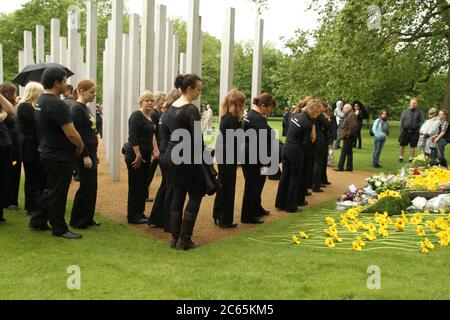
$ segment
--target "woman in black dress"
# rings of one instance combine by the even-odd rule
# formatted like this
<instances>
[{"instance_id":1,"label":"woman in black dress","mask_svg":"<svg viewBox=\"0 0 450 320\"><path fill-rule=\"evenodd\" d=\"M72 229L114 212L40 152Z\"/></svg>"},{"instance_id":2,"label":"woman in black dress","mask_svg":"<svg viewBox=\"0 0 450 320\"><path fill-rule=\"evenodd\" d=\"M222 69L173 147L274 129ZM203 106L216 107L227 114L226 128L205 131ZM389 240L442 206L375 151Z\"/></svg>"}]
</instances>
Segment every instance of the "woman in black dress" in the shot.
<instances>
[{"instance_id":1,"label":"woman in black dress","mask_svg":"<svg viewBox=\"0 0 450 320\"><path fill-rule=\"evenodd\" d=\"M329 123L325 116L322 112L323 105L321 102L321 112L317 118L315 122L316 134L316 138L315 142L313 146L313 155L314 159L313 170L313 175L312 192L319 193L323 192L322 185L325 186L327 182L327 174L326 174L328 154L328 139Z\"/></svg>"},{"instance_id":2,"label":"woman in black dress","mask_svg":"<svg viewBox=\"0 0 450 320\"><path fill-rule=\"evenodd\" d=\"M159 144L160 155L159 160L159 164L161 169L162 181L157 193L149 220L149 224L151 227L164 228L165 232L171 232L170 217L170 209L173 198L173 188L171 174L169 164L166 163L164 155L170 140L170 132L167 123L168 110L173 103L180 98L181 94L180 90L174 89L167 97L164 107L165 110L162 114L159 120L159 135L160 139Z\"/></svg>"},{"instance_id":3,"label":"woman in black dress","mask_svg":"<svg viewBox=\"0 0 450 320\"><path fill-rule=\"evenodd\" d=\"M277 193L275 205L277 209L292 213L298 212L298 196L300 192L304 194L305 176L301 174L304 172L305 158L305 152L310 149L311 141L311 137L313 126L313 121L320 115L321 109L321 104L316 101L310 101L303 111L295 113L292 117L290 126L283 151L282 160L283 158L283 171Z\"/></svg>"},{"instance_id":4,"label":"woman in black dress","mask_svg":"<svg viewBox=\"0 0 450 320\"><path fill-rule=\"evenodd\" d=\"M9 114L8 115L4 122L8 129L12 142L12 161L10 165L8 196L7 206L9 210L13 210L16 211L20 209L18 200L22 165L19 147L19 131L16 111L15 107L17 103L16 86L10 83L5 83L0 85L0 92L10 103L14 109L13 113Z\"/></svg>"},{"instance_id":5,"label":"woman in black dress","mask_svg":"<svg viewBox=\"0 0 450 320\"><path fill-rule=\"evenodd\" d=\"M75 197L71 215L70 225L74 228L79 229L86 229L92 226L100 226L94 220L96 206L98 182L97 184L98 162L97 152L98 144L98 139L95 124L95 115L91 114L90 110L87 104L94 101L96 94L96 84L90 80L84 80L79 83L74 95L76 102L71 109L71 114L74 125L81 137L85 146L84 150L80 155L76 157L76 164L79 169L80 185Z\"/></svg>"},{"instance_id":6,"label":"woman in black dress","mask_svg":"<svg viewBox=\"0 0 450 320\"><path fill-rule=\"evenodd\" d=\"M236 179L237 167L237 141L227 141L227 132L234 134L235 131L241 127L240 120L243 116L246 96L241 92L234 89L229 92L220 108L220 133L216 147L216 156L218 160L219 177L222 187L218 192L215 199L213 217L216 224L223 228L236 228L238 225L233 223L235 200ZM231 162L227 161L227 150L234 149L234 157Z\"/></svg>"},{"instance_id":7,"label":"woman in black dress","mask_svg":"<svg viewBox=\"0 0 450 320\"><path fill-rule=\"evenodd\" d=\"M28 215L30 215L37 210L37 203L40 193L40 176L39 174L40 158L38 150L39 144L36 128L35 108L39 97L43 92L43 86L39 83L35 82L31 82L26 85L23 96L17 108L18 125L20 134L19 137L19 148L22 158L25 174L25 182L24 186L25 196L25 209Z\"/></svg>"},{"instance_id":8,"label":"woman in black dress","mask_svg":"<svg viewBox=\"0 0 450 320\"><path fill-rule=\"evenodd\" d=\"M198 108L191 103L200 97L202 86L202 80L196 75L178 76L175 82L175 87L181 90L182 94L180 98L172 104L168 112L166 123L171 138L164 156L172 172L173 192L173 199L171 207L171 229L172 235L171 248L175 247L179 250L189 250L199 247L192 240L193 231L202 200L206 191L203 169L203 136L201 132L201 117ZM188 194L189 200L185 209L184 205ZM199 148L198 152L194 151Z\"/></svg>"},{"instance_id":9,"label":"woman in black dress","mask_svg":"<svg viewBox=\"0 0 450 320\"><path fill-rule=\"evenodd\" d=\"M127 165L128 173L128 203L127 207L128 215L128 223L133 224L147 224L148 220L144 214L146 201L146 194L147 178L149 173L150 163L155 159L159 157L159 150L155 135L155 127L151 119L150 114L153 108L154 98L152 92L146 91L139 98L139 110L132 113L129 119L129 135L128 142L124 147L125 161Z\"/></svg>"},{"instance_id":10,"label":"woman in black dress","mask_svg":"<svg viewBox=\"0 0 450 320\"><path fill-rule=\"evenodd\" d=\"M267 149L270 157L271 154L272 136L272 128L269 126L267 117L273 112L276 102L269 93L264 93L253 100L254 108L243 118L242 127L244 131L254 130L258 139L257 146L257 164L250 164L249 150L256 151L255 146L250 146L250 140L245 138L246 162L242 167L245 179L245 185L242 208L241 218L241 222L245 224L260 224L264 222L261 217L271 213L263 209L261 202L261 196L267 177L263 172L266 164L263 164L260 158L259 151L261 133L265 132L267 139Z\"/></svg>"},{"instance_id":11,"label":"woman in black dress","mask_svg":"<svg viewBox=\"0 0 450 320\"><path fill-rule=\"evenodd\" d=\"M14 109L12 104L0 93L0 223L4 222L5 220L3 216L3 208L8 205L9 199L8 200L9 179L10 167L11 163L12 147L12 141L7 127L5 123L6 118L10 115L14 115Z\"/></svg>"}]
</instances>

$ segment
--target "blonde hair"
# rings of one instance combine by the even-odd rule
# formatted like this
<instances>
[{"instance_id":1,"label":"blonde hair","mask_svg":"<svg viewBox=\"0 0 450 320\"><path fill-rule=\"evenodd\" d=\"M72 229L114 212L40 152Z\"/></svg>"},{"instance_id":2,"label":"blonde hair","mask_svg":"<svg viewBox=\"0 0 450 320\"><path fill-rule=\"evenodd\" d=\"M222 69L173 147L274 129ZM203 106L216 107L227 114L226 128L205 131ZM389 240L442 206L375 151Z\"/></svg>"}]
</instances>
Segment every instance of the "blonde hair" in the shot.
<instances>
[{"instance_id":1,"label":"blonde hair","mask_svg":"<svg viewBox=\"0 0 450 320\"><path fill-rule=\"evenodd\" d=\"M154 95L155 103L156 103L162 100L166 100L167 95L165 93L161 92L155 92Z\"/></svg>"},{"instance_id":2,"label":"blonde hair","mask_svg":"<svg viewBox=\"0 0 450 320\"><path fill-rule=\"evenodd\" d=\"M310 115L313 113L319 113L319 115L322 111L323 105L320 101L316 100L312 100L307 103L308 104L304 107L304 111L309 115Z\"/></svg>"},{"instance_id":3,"label":"blonde hair","mask_svg":"<svg viewBox=\"0 0 450 320\"><path fill-rule=\"evenodd\" d=\"M152 99L155 100L155 97L153 93L147 90L148 91L145 91L139 96L138 101L138 105L141 106L141 105L144 101L148 99Z\"/></svg>"},{"instance_id":4,"label":"blonde hair","mask_svg":"<svg viewBox=\"0 0 450 320\"><path fill-rule=\"evenodd\" d=\"M317 101L317 98L314 96L309 96L300 101L293 113L296 114L296 113L300 113L308 104L309 103L313 101Z\"/></svg>"},{"instance_id":5,"label":"blonde hair","mask_svg":"<svg viewBox=\"0 0 450 320\"><path fill-rule=\"evenodd\" d=\"M23 96L20 101L20 103L28 103L35 107L37 103L39 96L43 93L44 89L42 85L40 83L36 82L29 82L25 87Z\"/></svg>"},{"instance_id":6,"label":"blonde hair","mask_svg":"<svg viewBox=\"0 0 450 320\"><path fill-rule=\"evenodd\" d=\"M231 107L234 106L234 110L233 115L238 117L242 117L244 109L246 98L245 94L240 91L236 89L232 89L227 95L224 100L224 101L220 107L220 116L221 118L231 111Z\"/></svg>"},{"instance_id":7,"label":"blonde hair","mask_svg":"<svg viewBox=\"0 0 450 320\"><path fill-rule=\"evenodd\" d=\"M180 90L176 89L175 89L171 91L166 98L165 104L165 108L170 108L173 103L181 97L181 93Z\"/></svg>"}]
</instances>

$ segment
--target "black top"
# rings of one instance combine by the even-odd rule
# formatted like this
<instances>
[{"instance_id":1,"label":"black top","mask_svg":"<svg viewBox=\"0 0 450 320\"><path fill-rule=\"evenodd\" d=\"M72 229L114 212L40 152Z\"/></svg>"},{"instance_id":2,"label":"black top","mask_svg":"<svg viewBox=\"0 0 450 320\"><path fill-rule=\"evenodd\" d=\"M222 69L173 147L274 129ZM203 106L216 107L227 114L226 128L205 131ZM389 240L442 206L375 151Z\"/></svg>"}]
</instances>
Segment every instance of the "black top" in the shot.
<instances>
[{"instance_id":1,"label":"black top","mask_svg":"<svg viewBox=\"0 0 450 320\"><path fill-rule=\"evenodd\" d=\"M35 108L30 104L25 102L20 104L19 103L17 110L18 126L20 134L19 143L23 161L39 161L39 154L38 150L39 142L37 134L36 123L36 115Z\"/></svg>"},{"instance_id":2,"label":"black top","mask_svg":"<svg viewBox=\"0 0 450 320\"><path fill-rule=\"evenodd\" d=\"M12 141L7 127L5 123L1 121L0 126L0 146L10 146L12 145Z\"/></svg>"},{"instance_id":3,"label":"black top","mask_svg":"<svg viewBox=\"0 0 450 320\"><path fill-rule=\"evenodd\" d=\"M291 117L291 121L286 140L286 145L290 144L299 145L306 149L310 147L312 143L311 135L313 124L313 122L306 112L303 112L295 114Z\"/></svg>"},{"instance_id":4,"label":"black top","mask_svg":"<svg viewBox=\"0 0 450 320\"><path fill-rule=\"evenodd\" d=\"M327 119L327 120L329 124L328 139L330 145L331 143L331 142L337 139L337 127L336 116L335 118L334 114L331 114L329 119Z\"/></svg>"},{"instance_id":5,"label":"black top","mask_svg":"<svg viewBox=\"0 0 450 320\"><path fill-rule=\"evenodd\" d=\"M11 137L12 143L15 146L17 146L18 142L19 134L19 130L17 116L15 115L8 115L4 122L8 129L10 137Z\"/></svg>"},{"instance_id":6,"label":"black top","mask_svg":"<svg viewBox=\"0 0 450 320\"><path fill-rule=\"evenodd\" d=\"M152 121L155 125L155 129L156 131L155 133L158 144L159 146L160 142L160 136L159 127L160 119L162 115L162 112L160 112L156 109L153 109L150 114Z\"/></svg>"},{"instance_id":7,"label":"black top","mask_svg":"<svg viewBox=\"0 0 450 320\"><path fill-rule=\"evenodd\" d=\"M159 127L159 131L160 141L159 150L161 154L164 154L168 146L170 139L170 130L167 124L169 114L167 113L169 112L165 112L161 115L160 120L158 125Z\"/></svg>"},{"instance_id":8,"label":"black top","mask_svg":"<svg viewBox=\"0 0 450 320\"><path fill-rule=\"evenodd\" d=\"M96 124L98 125L102 124L103 118L102 120L103 113L101 109L102 108L96 107Z\"/></svg>"},{"instance_id":9,"label":"black top","mask_svg":"<svg viewBox=\"0 0 450 320\"><path fill-rule=\"evenodd\" d=\"M319 140L328 141L329 129L329 123L326 118L323 114L320 114L316 120L315 122L316 128L316 139Z\"/></svg>"},{"instance_id":10,"label":"black top","mask_svg":"<svg viewBox=\"0 0 450 320\"><path fill-rule=\"evenodd\" d=\"M423 115L421 111L416 108L407 108L402 114L400 124L400 129L401 131L405 131L412 132L419 131L421 126L423 122Z\"/></svg>"},{"instance_id":11,"label":"black top","mask_svg":"<svg viewBox=\"0 0 450 320\"><path fill-rule=\"evenodd\" d=\"M146 161L150 161L153 150L153 137L155 133L155 127L152 121L147 118L140 110L137 110L132 113L129 119L129 144L131 148L139 146L142 156ZM133 153L135 151L129 150Z\"/></svg>"},{"instance_id":12,"label":"black top","mask_svg":"<svg viewBox=\"0 0 450 320\"><path fill-rule=\"evenodd\" d=\"M282 136L285 137L287 136L287 133L289 128L289 124L291 116L291 113L289 112L287 112L283 114L282 127Z\"/></svg>"},{"instance_id":13,"label":"black top","mask_svg":"<svg viewBox=\"0 0 450 320\"><path fill-rule=\"evenodd\" d=\"M221 119L220 124L220 134L216 143L216 154L217 160L219 164L237 164L237 156L241 141L237 141L237 137L234 138L234 141L227 141L227 131L231 130L233 133L237 130L241 128L241 124L238 118L230 113L226 113ZM234 161L231 163L227 162L227 147L229 151L232 147L234 151ZM219 152L219 148L221 149Z\"/></svg>"},{"instance_id":14,"label":"black top","mask_svg":"<svg viewBox=\"0 0 450 320\"><path fill-rule=\"evenodd\" d=\"M64 97L63 102L64 100L64 102L69 108L70 109L76 105L78 103L72 98Z\"/></svg>"},{"instance_id":15,"label":"black top","mask_svg":"<svg viewBox=\"0 0 450 320\"><path fill-rule=\"evenodd\" d=\"M94 162L97 157L98 139L97 137L94 119L90 112L90 109L85 105L81 103L77 102L71 109L71 114L75 128L79 133L82 139L85 146L83 153L79 156L82 158L86 156L90 156Z\"/></svg>"},{"instance_id":16,"label":"black top","mask_svg":"<svg viewBox=\"0 0 450 320\"><path fill-rule=\"evenodd\" d=\"M68 140L62 128L62 127L72 122L72 120L68 106L60 99L53 95L44 93L38 99L36 110L36 120L38 132L40 139L39 151L42 159L51 160L61 162L70 162L74 160L76 147Z\"/></svg>"},{"instance_id":17,"label":"black top","mask_svg":"<svg viewBox=\"0 0 450 320\"><path fill-rule=\"evenodd\" d=\"M266 133L267 156L271 158L271 146L272 138L271 136L272 128L269 126L267 118L262 115L258 112L252 109L251 109L243 119L242 122L242 129L246 132L249 130L255 130L257 138L257 144L256 148L253 147L252 149L258 152L257 155L257 163L260 165L269 165L266 163L262 163L260 156L260 140L262 137L262 133ZM246 159L247 163L251 158L249 155L250 145L250 141L246 136L245 141Z\"/></svg>"}]
</instances>

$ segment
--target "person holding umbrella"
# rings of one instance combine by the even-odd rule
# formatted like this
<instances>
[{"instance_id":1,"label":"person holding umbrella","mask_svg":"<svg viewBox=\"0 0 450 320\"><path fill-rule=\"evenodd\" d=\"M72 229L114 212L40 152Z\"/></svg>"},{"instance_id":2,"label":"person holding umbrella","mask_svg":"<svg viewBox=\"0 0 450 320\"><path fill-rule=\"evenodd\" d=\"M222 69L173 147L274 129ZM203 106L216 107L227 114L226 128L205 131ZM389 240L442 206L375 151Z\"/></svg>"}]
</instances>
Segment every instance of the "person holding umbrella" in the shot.
<instances>
[{"instance_id":1,"label":"person holding umbrella","mask_svg":"<svg viewBox=\"0 0 450 320\"><path fill-rule=\"evenodd\" d=\"M46 222L50 222L52 233L55 236L67 239L78 239L82 236L70 232L65 220L66 203L72 175L75 155L81 155L84 149L84 144L72 121L70 113L67 106L59 97L65 90L67 78L67 73L61 68L51 68L44 70L42 77L42 84L45 92L38 98L36 120L41 139L39 149L43 170L43 174L46 181L45 189L39 200L39 208L32 216L29 226L32 231L44 231L51 230Z\"/></svg>"}]
</instances>

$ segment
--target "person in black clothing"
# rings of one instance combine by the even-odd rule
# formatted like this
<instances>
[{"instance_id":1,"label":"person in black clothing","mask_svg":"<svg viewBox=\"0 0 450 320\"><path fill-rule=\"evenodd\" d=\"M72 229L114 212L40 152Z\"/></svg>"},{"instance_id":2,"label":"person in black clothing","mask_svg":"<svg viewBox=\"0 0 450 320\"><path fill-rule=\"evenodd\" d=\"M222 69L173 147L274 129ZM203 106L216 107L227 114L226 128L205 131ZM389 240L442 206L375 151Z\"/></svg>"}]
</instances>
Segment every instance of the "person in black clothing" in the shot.
<instances>
[{"instance_id":1,"label":"person in black clothing","mask_svg":"<svg viewBox=\"0 0 450 320\"><path fill-rule=\"evenodd\" d=\"M90 80L84 80L79 83L74 96L77 100L76 104L71 108L71 113L74 126L79 133L85 146L84 150L76 159L77 166L80 171L80 185L75 197L71 214L70 226L77 229L86 229L92 226L100 226L94 219L97 196L97 177L98 159L97 155L98 141L95 125L95 120L88 107L87 103L93 102L96 96L96 84Z\"/></svg>"},{"instance_id":2,"label":"person in black clothing","mask_svg":"<svg viewBox=\"0 0 450 320\"><path fill-rule=\"evenodd\" d=\"M308 103L303 112L296 113L292 116L290 126L283 151L282 160L283 158L283 173L278 188L275 205L277 209L292 213L298 212L298 198L299 194L303 194L303 202L304 200L304 176L301 175L304 170L304 166L305 150L309 150L311 143L311 138L314 120L320 115L322 105L318 101L313 101ZM302 187L302 193L298 190Z\"/></svg>"},{"instance_id":3,"label":"person in black clothing","mask_svg":"<svg viewBox=\"0 0 450 320\"><path fill-rule=\"evenodd\" d=\"M59 97L64 91L67 79L67 73L62 69L53 67L45 70L42 76L42 83L45 91L38 99L36 111L36 119L38 135L41 139L38 150L41 158L44 178L46 184L38 202L38 211L34 212L29 225L31 231L45 231L50 229L47 224L48 220L52 228L52 235L68 239L78 239L82 236L70 232L65 220L66 203L72 175L75 156L81 154L84 149L84 144L73 124L69 109Z\"/></svg>"},{"instance_id":4,"label":"person in black clothing","mask_svg":"<svg viewBox=\"0 0 450 320\"><path fill-rule=\"evenodd\" d=\"M330 167L334 167L334 147L333 149L334 142L337 138L337 125L336 118L333 113L330 105L327 105L324 110L324 113L325 117L329 124L328 139L328 166Z\"/></svg>"},{"instance_id":5,"label":"person in black clothing","mask_svg":"<svg viewBox=\"0 0 450 320\"><path fill-rule=\"evenodd\" d=\"M8 117L4 121L8 129L12 142L12 161L10 165L8 199L8 203L7 205L8 209L16 211L20 209L18 200L22 165L19 147L19 131L16 112L14 108L14 114L8 114ZM5 83L0 85L0 92L14 107L16 104L16 86L10 83Z\"/></svg>"},{"instance_id":6,"label":"person in black clothing","mask_svg":"<svg viewBox=\"0 0 450 320\"><path fill-rule=\"evenodd\" d=\"M76 98L74 98L74 89L72 85L67 85L63 95L63 100L64 102L69 108L70 109L74 106L76 105Z\"/></svg>"},{"instance_id":7,"label":"person in black clothing","mask_svg":"<svg viewBox=\"0 0 450 320\"><path fill-rule=\"evenodd\" d=\"M155 126L150 117L150 112L152 111L154 102L154 96L151 92L145 91L139 98L139 110L132 113L129 119L129 132L128 143L124 147L125 160L128 170L128 203L127 207L128 215L128 223L133 224L147 224L148 220L144 214L146 201L146 191L150 162L159 157L159 149L156 141L155 132Z\"/></svg>"},{"instance_id":8,"label":"person in black clothing","mask_svg":"<svg viewBox=\"0 0 450 320\"><path fill-rule=\"evenodd\" d=\"M344 122L343 127L340 132L340 138L345 142L343 147L338 165L335 171L344 171L344 166L346 162L347 164L346 171L353 171L353 143L357 133L358 121L353 109L352 105L346 104L343 110L345 114L345 118Z\"/></svg>"},{"instance_id":9,"label":"person in black clothing","mask_svg":"<svg viewBox=\"0 0 450 320\"><path fill-rule=\"evenodd\" d=\"M180 250L187 250L194 249L199 246L192 241L192 236L202 199L205 195L206 191L206 186L203 172L203 165L202 152L195 152L196 141L201 143L201 148L203 148L203 136L201 132L201 116L197 107L191 103L199 98L202 88L202 81L197 75L191 74L187 75L179 75L175 82L175 87L181 90L182 94L180 98L172 104L167 116L167 124L171 138L165 153L165 160L169 165L170 170L172 171L173 193L173 199L171 207L171 228L172 236L171 247ZM183 129L188 131L190 136L190 150L183 150L182 155L177 150L181 146L185 146L188 142L184 142L182 137L173 134L179 129ZM189 193L189 200L185 209L184 208L185 200ZM180 159L181 155L184 159Z\"/></svg>"},{"instance_id":10,"label":"person in black clothing","mask_svg":"<svg viewBox=\"0 0 450 320\"><path fill-rule=\"evenodd\" d=\"M403 164L405 151L406 146L410 145L410 155L409 162L412 163L414 158L415 152L420 136L420 129L424 121L424 116L420 109L418 109L418 102L417 98L412 98L410 102L410 107L405 110L402 114L400 122L400 135L399 139L400 147L400 155L399 162Z\"/></svg>"},{"instance_id":11,"label":"person in black clothing","mask_svg":"<svg viewBox=\"0 0 450 320\"><path fill-rule=\"evenodd\" d=\"M20 133L19 140L19 147L25 172L25 182L24 186L25 196L25 209L30 217L37 209L37 202L40 195L40 177L39 173L40 163L40 159L38 150L39 144L39 140L37 135L36 124L35 108L39 97L43 91L42 85L36 82L29 82L25 88L24 94L18 106L17 111L18 124Z\"/></svg>"},{"instance_id":12,"label":"person in black clothing","mask_svg":"<svg viewBox=\"0 0 450 320\"><path fill-rule=\"evenodd\" d=\"M319 193L323 192L322 185L326 186L324 185L329 181L326 181L326 168L328 153L328 136L329 124L325 117L323 113L320 113L315 122L316 134L316 139L313 145L313 169L312 188L313 192Z\"/></svg>"},{"instance_id":13,"label":"person in black clothing","mask_svg":"<svg viewBox=\"0 0 450 320\"><path fill-rule=\"evenodd\" d=\"M238 225L233 223L234 215L237 168L237 156L238 148L236 140L231 141L227 140L227 132L232 133L241 128L240 120L243 116L246 97L243 93L234 89L227 94L220 110L221 119L220 124L220 133L216 146L216 156L218 160L219 177L222 187L216 195L213 212L213 218L216 224L223 228L236 228ZM227 148L234 151L234 159L227 159Z\"/></svg>"},{"instance_id":14,"label":"person in black clothing","mask_svg":"<svg viewBox=\"0 0 450 320\"><path fill-rule=\"evenodd\" d=\"M160 146L159 145L160 152L159 163L161 170L162 180L155 199L149 221L149 225L152 227L164 228L164 232L171 232L170 210L173 199L173 188L170 165L164 155L170 140L170 131L168 125L167 125L168 111L173 103L180 98L181 93L178 89L174 89L167 97L164 108L165 111L160 118L159 126Z\"/></svg>"},{"instance_id":15,"label":"person in black clothing","mask_svg":"<svg viewBox=\"0 0 450 320\"><path fill-rule=\"evenodd\" d=\"M282 136L285 137L287 136L287 134L289 127L291 115L290 109L287 106L284 111L282 122Z\"/></svg>"},{"instance_id":16,"label":"person in black clothing","mask_svg":"<svg viewBox=\"0 0 450 320\"><path fill-rule=\"evenodd\" d=\"M264 93L253 100L254 106L243 119L242 123L242 127L245 132L254 130L258 139L257 148L257 164L250 163L249 150L256 152L255 146L250 146L250 140L245 138L246 162L242 167L245 179L245 184L241 216L241 222L245 224L260 224L265 222L260 218L271 213L262 207L261 200L261 196L267 177L263 172L266 165L261 162L259 151L261 133L265 132L267 136L267 147L269 155L271 155L272 135L271 137L272 129L268 123L267 117L273 112L276 102L269 93Z\"/></svg>"},{"instance_id":17,"label":"person in black clothing","mask_svg":"<svg viewBox=\"0 0 450 320\"><path fill-rule=\"evenodd\" d=\"M155 108L151 111L150 116L155 127L155 135L159 147L160 143L159 124L162 113L163 106L167 96L163 93L157 93L155 96ZM148 178L146 183L147 183L146 189L147 193L146 194L146 202L150 202L154 201L149 197L149 189L154 178L157 168L159 164L159 159L154 159L150 165Z\"/></svg>"},{"instance_id":18,"label":"person in black clothing","mask_svg":"<svg viewBox=\"0 0 450 320\"><path fill-rule=\"evenodd\" d=\"M0 93L0 223L5 222L3 208L8 205L8 191L10 187L9 184L9 178L11 162L12 148L12 141L7 127L4 122L8 116L8 114L14 114L14 108L12 104Z\"/></svg>"},{"instance_id":19,"label":"person in black clothing","mask_svg":"<svg viewBox=\"0 0 450 320\"><path fill-rule=\"evenodd\" d=\"M354 110L355 114L357 117L358 124L356 138L355 138L353 147L358 149L362 149L362 134L361 134L364 118L364 116L362 108L360 104L356 102L354 105Z\"/></svg>"},{"instance_id":20,"label":"person in black clothing","mask_svg":"<svg viewBox=\"0 0 450 320\"><path fill-rule=\"evenodd\" d=\"M97 104L96 109L96 124L97 134L100 135L100 138L103 139L103 106L99 104Z\"/></svg>"}]
</instances>

